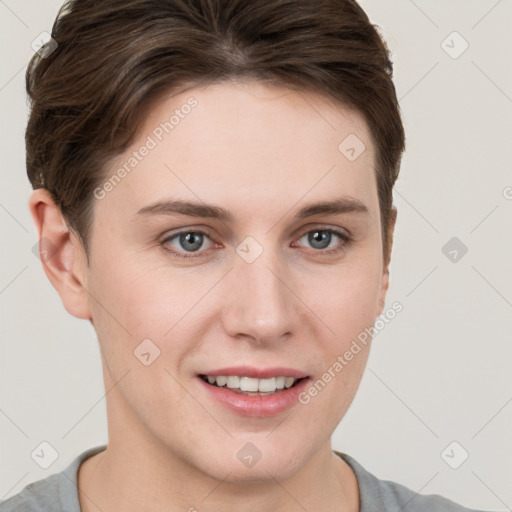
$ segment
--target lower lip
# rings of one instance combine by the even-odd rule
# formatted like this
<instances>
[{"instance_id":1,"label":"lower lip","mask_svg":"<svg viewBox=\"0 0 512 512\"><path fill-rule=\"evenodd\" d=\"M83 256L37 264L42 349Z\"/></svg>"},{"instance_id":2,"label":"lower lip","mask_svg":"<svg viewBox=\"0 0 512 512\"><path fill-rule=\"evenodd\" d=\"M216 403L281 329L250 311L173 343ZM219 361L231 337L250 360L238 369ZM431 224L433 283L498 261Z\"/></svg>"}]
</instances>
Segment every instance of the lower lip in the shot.
<instances>
[{"instance_id":1,"label":"lower lip","mask_svg":"<svg viewBox=\"0 0 512 512\"><path fill-rule=\"evenodd\" d=\"M304 378L297 384L290 388L281 390L269 395L250 396L232 391L228 388L211 385L198 376L197 378L202 386L211 397L228 408L242 415L254 417L266 417L278 415L298 403L298 397L303 390L307 387L309 378Z\"/></svg>"}]
</instances>

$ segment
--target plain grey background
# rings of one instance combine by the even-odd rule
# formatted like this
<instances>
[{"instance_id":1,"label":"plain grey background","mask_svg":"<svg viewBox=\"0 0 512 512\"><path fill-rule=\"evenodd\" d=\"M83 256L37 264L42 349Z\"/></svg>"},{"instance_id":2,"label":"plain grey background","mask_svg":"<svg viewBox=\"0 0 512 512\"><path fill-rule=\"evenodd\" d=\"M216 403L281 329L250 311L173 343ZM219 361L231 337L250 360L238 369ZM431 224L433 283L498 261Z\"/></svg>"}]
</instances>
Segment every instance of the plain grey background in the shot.
<instances>
[{"instance_id":1,"label":"plain grey background","mask_svg":"<svg viewBox=\"0 0 512 512\"><path fill-rule=\"evenodd\" d=\"M368 367L354 402L333 437L333 448L349 453L379 478L395 480L423 494L438 493L472 508L506 511L512 509L512 273L509 266L512 259L512 39L510 35L512 8L511 0L361 0L361 4L383 35L393 53L395 80L407 135L407 149L394 193L398 214L387 307L398 301L404 308L374 339ZM31 188L25 174L24 133L28 113L24 87L24 72L33 51L31 44L41 32L50 31L61 0L0 0L0 113L1 184L0 191L0 225L2 232L0 279L1 348L0 357L0 500L19 492L26 484L63 469L80 451L107 442L106 413L99 352L92 326L67 314L32 251L37 239L27 204ZM46 441L58 452L58 458L47 470L38 466L30 454Z\"/></svg>"}]
</instances>

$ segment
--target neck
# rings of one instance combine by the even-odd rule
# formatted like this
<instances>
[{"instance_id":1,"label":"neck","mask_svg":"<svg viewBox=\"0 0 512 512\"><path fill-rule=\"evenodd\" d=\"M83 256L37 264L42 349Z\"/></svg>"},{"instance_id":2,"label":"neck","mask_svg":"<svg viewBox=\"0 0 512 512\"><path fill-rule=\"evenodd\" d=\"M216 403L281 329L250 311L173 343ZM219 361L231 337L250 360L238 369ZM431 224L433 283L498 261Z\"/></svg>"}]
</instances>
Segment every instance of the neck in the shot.
<instances>
[{"instance_id":1,"label":"neck","mask_svg":"<svg viewBox=\"0 0 512 512\"><path fill-rule=\"evenodd\" d=\"M327 456L322 451L294 476L286 480L272 478L265 482L248 484L216 480L202 473L189 471L184 473L176 469L182 466L178 458L169 459L163 468L143 451L119 449L109 443L108 449L90 458L80 467L78 481L80 491L80 503L82 512L103 512L151 510L155 512L216 512L220 510L227 512L247 512L257 510L263 512L285 512L311 510L323 510L327 512L358 512L360 505L356 478L349 466L329 449Z\"/></svg>"}]
</instances>

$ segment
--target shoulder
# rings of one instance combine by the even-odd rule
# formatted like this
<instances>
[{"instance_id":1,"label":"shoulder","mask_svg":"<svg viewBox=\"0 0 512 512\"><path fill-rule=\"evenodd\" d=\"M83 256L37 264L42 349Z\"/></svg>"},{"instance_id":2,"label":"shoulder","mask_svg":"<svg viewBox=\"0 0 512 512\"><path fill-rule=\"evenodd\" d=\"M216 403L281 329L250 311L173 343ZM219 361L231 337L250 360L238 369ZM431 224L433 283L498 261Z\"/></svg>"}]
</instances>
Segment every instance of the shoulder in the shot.
<instances>
[{"instance_id":1,"label":"shoulder","mask_svg":"<svg viewBox=\"0 0 512 512\"><path fill-rule=\"evenodd\" d=\"M59 502L59 478L60 474L53 474L46 478L29 484L19 493L12 497L4 501L0 502L0 512L29 512L57 510L61 510Z\"/></svg>"},{"instance_id":2,"label":"shoulder","mask_svg":"<svg viewBox=\"0 0 512 512\"><path fill-rule=\"evenodd\" d=\"M89 449L79 455L71 462L67 468L60 472L50 475L44 479L38 480L27 485L17 494L5 500L0 502L0 512L80 512L80 508L77 487L77 475L80 464L87 458L99 452L104 450L107 446L101 446Z\"/></svg>"},{"instance_id":3,"label":"shoulder","mask_svg":"<svg viewBox=\"0 0 512 512\"><path fill-rule=\"evenodd\" d=\"M346 454L334 451L339 456L350 465L357 477L361 501L360 512L423 512L432 510L438 512L478 512L474 509L469 509L437 494L424 495L414 491L398 483L379 479L364 468L354 459Z\"/></svg>"}]
</instances>

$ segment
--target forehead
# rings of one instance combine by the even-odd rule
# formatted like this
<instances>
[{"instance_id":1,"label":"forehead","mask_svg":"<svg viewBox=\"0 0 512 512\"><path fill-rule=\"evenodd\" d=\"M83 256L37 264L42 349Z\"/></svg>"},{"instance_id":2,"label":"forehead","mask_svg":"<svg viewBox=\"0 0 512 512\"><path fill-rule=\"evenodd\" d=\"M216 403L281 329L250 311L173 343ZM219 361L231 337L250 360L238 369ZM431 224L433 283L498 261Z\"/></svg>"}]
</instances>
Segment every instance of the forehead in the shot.
<instances>
[{"instance_id":1,"label":"forehead","mask_svg":"<svg viewBox=\"0 0 512 512\"><path fill-rule=\"evenodd\" d=\"M370 132L362 115L329 97L308 91L294 91L287 88L250 80L236 81L229 80L200 87L190 87L183 91L162 97L151 107L139 133L139 139L151 134L160 141L171 133L177 142L181 131L185 137L190 135L187 125L194 131L194 140L202 154L209 150L215 151L219 142L246 141L245 150L250 145L258 152L257 144L264 142L269 149L278 146L284 150L292 148L294 153L300 153L299 145L305 152L320 141L325 142L319 149L326 150L328 145L339 151L337 140L351 134L364 141L369 158L374 155ZM277 132L283 135L277 140L273 137ZM200 124L210 129L198 130Z\"/></svg>"},{"instance_id":2,"label":"forehead","mask_svg":"<svg viewBox=\"0 0 512 512\"><path fill-rule=\"evenodd\" d=\"M109 196L109 200L123 197L137 210L146 206L148 200L174 198L199 200L220 204L227 201L239 204L240 208L290 205L306 197L308 203L319 197L347 195L371 204L377 199L374 166L374 147L365 121L359 114L319 95L246 81L242 82L223 82L192 88L161 98L149 111L131 148L118 158L109 169L110 176L132 159L133 168Z\"/></svg>"}]
</instances>

